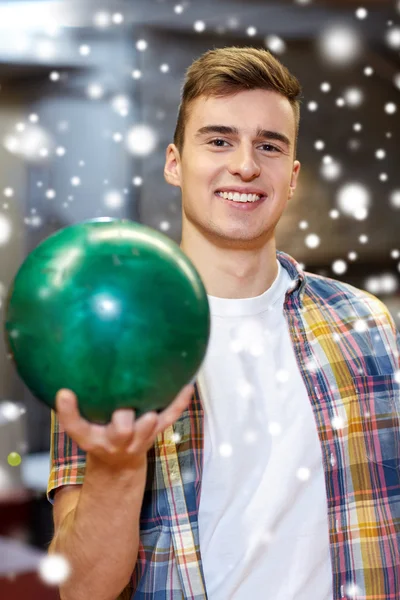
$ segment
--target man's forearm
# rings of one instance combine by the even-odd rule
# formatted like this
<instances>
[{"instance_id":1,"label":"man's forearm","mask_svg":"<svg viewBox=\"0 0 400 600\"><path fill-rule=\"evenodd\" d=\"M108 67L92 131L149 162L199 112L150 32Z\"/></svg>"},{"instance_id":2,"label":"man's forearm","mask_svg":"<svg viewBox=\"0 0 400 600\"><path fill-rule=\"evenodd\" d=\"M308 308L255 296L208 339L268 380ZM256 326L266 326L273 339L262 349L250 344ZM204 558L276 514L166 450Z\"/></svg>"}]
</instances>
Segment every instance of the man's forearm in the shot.
<instances>
[{"instance_id":1,"label":"man's forearm","mask_svg":"<svg viewBox=\"0 0 400 600\"><path fill-rule=\"evenodd\" d=\"M146 480L146 464L137 469L116 470L105 466L88 455L84 482L77 506L73 511L66 516L57 534L51 544L49 551L63 554L70 564L71 574L67 581L60 588L61 600L86 600L91 597L100 600L114 600L127 584L136 563L139 545L140 515Z\"/></svg>"}]
</instances>

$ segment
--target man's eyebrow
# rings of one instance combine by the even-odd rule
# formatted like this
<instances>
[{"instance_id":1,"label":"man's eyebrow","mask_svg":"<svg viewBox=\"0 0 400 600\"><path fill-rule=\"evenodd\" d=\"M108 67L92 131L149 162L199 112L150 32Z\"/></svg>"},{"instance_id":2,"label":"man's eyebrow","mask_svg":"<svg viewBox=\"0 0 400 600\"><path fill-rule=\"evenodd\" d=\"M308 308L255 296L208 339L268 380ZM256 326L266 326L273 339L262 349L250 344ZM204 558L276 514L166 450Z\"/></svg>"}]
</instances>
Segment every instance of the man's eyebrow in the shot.
<instances>
[{"instance_id":1,"label":"man's eyebrow","mask_svg":"<svg viewBox=\"0 0 400 600\"><path fill-rule=\"evenodd\" d=\"M235 127L226 126L220 125L208 125L200 128L195 135L198 137L208 134L213 133L225 135L239 135L239 130Z\"/></svg>"},{"instance_id":2,"label":"man's eyebrow","mask_svg":"<svg viewBox=\"0 0 400 600\"><path fill-rule=\"evenodd\" d=\"M257 131L257 137L259 138L266 139L270 139L282 142L284 144L289 148L291 147L291 143L288 137L284 134L279 132L261 129Z\"/></svg>"},{"instance_id":3,"label":"man's eyebrow","mask_svg":"<svg viewBox=\"0 0 400 600\"><path fill-rule=\"evenodd\" d=\"M220 125L208 125L202 127L196 132L195 137L198 137L214 133L214 134L229 135L239 135L239 130L235 127ZM261 138L267 140L274 140L279 141L286 145L289 149L291 145L289 138L285 135L279 132L262 129L258 129L256 135L257 138Z\"/></svg>"}]
</instances>

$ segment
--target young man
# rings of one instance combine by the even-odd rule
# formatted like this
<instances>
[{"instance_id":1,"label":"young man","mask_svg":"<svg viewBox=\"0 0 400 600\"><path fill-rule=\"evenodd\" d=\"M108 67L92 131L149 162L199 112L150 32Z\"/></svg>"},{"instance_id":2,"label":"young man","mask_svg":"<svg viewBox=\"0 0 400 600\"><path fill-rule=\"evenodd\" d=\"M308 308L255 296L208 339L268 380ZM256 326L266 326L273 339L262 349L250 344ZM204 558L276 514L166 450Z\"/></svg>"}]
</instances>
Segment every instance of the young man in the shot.
<instances>
[{"instance_id":1,"label":"young man","mask_svg":"<svg viewBox=\"0 0 400 600\"><path fill-rule=\"evenodd\" d=\"M188 69L174 140L166 152L165 179L182 190L182 249L196 266L206 286L212 315L210 344L194 388L187 387L162 415L149 414L134 421L131 411L116 411L112 423L104 428L87 423L79 416L74 395L67 390L57 394L57 416L53 413L52 464L48 493L54 504L55 535L50 550L66 555L73 573L61 589L62 600L105 599L210 600L338 600L357 597L369 600L400 598L400 428L399 358L395 325L386 307L376 298L349 285L302 271L294 259L275 248L276 225L295 190L301 164L296 160L300 89L297 81L268 51L236 47L208 51Z\"/></svg>"}]
</instances>

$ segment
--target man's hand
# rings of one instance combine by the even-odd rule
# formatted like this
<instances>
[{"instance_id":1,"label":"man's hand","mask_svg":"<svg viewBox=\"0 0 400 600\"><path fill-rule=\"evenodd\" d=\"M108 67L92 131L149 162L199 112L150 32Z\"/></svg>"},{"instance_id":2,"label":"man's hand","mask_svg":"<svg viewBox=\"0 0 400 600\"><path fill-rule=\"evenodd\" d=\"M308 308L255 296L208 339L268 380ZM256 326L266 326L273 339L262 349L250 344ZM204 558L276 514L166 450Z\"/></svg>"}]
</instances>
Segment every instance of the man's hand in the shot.
<instances>
[{"instance_id":1,"label":"man's hand","mask_svg":"<svg viewBox=\"0 0 400 600\"><path fill-rule=\"evenodd\" d=\"M154 443L158 434L174 423L188 406L194 392L193 384L184 387L170 405L159 414L154 411L147 412L136 420L134 409L119 409L113 412L111 422L106 425L93 424L84 419L80 414L76 395L71 390L65 389L59 390L56 396L56 411L60 424L68 435L76 442L81 449L93 455L99 460L109 466L132 468L147 466L147 453Z\"/></svg>"}]
</instances>

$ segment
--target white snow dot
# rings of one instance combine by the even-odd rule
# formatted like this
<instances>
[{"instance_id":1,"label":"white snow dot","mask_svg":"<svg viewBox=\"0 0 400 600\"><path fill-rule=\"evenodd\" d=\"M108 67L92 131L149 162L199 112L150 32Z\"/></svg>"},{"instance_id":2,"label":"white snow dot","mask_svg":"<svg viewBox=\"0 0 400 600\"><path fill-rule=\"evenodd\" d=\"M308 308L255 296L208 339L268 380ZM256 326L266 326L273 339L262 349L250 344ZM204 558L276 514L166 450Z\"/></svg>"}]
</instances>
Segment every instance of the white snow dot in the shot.
<instances>
[{"instance_id":1,"label":"white snow dot","mask_svg":"<svg viewBox=\"0 0 400 600\"><path fill-rule=\"evenodd\" d=\"M400 89L400 73L397 73L393 78L393 82L395 86L399 89Z\"/></svg>"},{"instance_id":2,"label":"white snow dot","mask_svg":"<svg viewBox=\"0 0 400 600\"><path fill-rule=\"evenodd\" d=\"M366 321L363 319L358 319L354 324L354 328L358 333L364 332L368 329L368 325Z\"/></svg>"},{"instance_id":3,"label":"white snow dot","mask_svg":"<svg viewBox=\"0 0 400 600\"><path fill-rule=\"evenodd\" d=\"M365 19L368 15L368 10L363 7L359 7L355 12L356 17L361 20Z\"/></svg>"},{"instance_id":4,"label":"white snow dot","mask_svg":"<svg viewBox=\"0 0 400 600\"><path fill-rule=\"evenodd\" d=\"M74 186L79 186L81 183L81 181L79 177L75 176L71 178L71 184Z\"/></svg>"},{"instance_id":5,"label":"white snow dot","mask_svg":"<svg viewBox=\"0 0 400 600\"><path fill-rule=\"evenodd\" d=\"M309 468L304 467L300 467L297 471L296 474L299 480L300 479L302 481L307 481L310 477L311 473Z\"/></svg>"},{"instance_id":6,"label":"white snow dot","mask_svg":"<svg viewBox=\"0 0 400 600\"><path fill-rule=\"evenodd\" d=\"M38 570L41 579L46 583L50 585L59 585L65 582L69 576L71 571L69 563L63 555L59 554L51 554L41 559Z\"/></svg>"},{"instance_id":7,"label":"white snow dot","mask_svg":"<svg viewBox=\"0 0 400 600\"><path fill-rule=\"evenodd\" d=\"M164 63L160 65L160 71L164 73L167 73L169 70L169 65L165 63Z\"/></svg>"},{"instance_id":8,"label":"white snow dot","mask_svg":"<svg viewBox=\"0 0 400 600\"><path fill-rule=\"evenodd\" d=\"M310 101L307 106L309 111L314 112L318 109L318 103L314 101Z\"/></svg>"},{"instance_id":9,"label":"white snow dot","mask_svg":"<svg viewBox=\"0 0 400 600\"><path fill-rule=\"evenodd\" d=\"M286 45L283 39L280 37L276 35L270 35L266 37L265 42L266 47L272 52L276 54L281 54L285 52L286 50Z\"/></svg>"},{"instance_id":10,"label":"white snow dot","mask_svg":"<svg viewBox=\"0 0 400 600\"><path fill-rule=\"evenodd\" d=\"M60 73L56 71L52 71L49 76L50 80L53 81L58 81L60 78Z\"/></svg>"},{"instance_id":11,"label":"white snow dot","mask_svg":"<svg viewBox=\"0 0 400 600\"><path fill-rule=\"evenodd\" d=\"M124 20L124 16L120 13L114 13L112 16L112 20L114 24L121 24Z\"/></svg>"},{"instance_id":12,"label":"white snow dot","mask_svg":"<svg viewBox=\"0 0 400 600\"><path fill-rule=\"evenodd\" d=\"M350 251L348 254L348 259L352 261L356 260L358 257L357 253L353 251Z\"/></svg>"},{"instance_id":13,"label":"white snow dot","mask_svg":"<svg viewBox=\"0 0 400 600\"><path fill-rule=\"evenodd\" d=\"M387 32L385 37L387 45L391 48L396 50L400 48L400 27L391 27Z\"/></svg>"},{"instance_id":14,"label":"white snow dot","mask_svg":"<svg viewBox=\"0 0 400 600\"><path fill-rule=\"evenodd\" d=\"M256 35L257 31L257 29L253 26L249 26L246 31L247 35L251 37Z\"/></svg>"},{"instance_id":15,"label":"white snow dot","mask_svg":"<svg viewBox=\"0 0 400 600\"><path fill-rule=\"evenodd\" d=\"M345 261L340 259L337 260L332 263L332 271L336 274L340 275L345 273L347 269L347 265Z\"/></svg>"},{"instance_id":16,"label":"white snow dot","mask_svg":"<svg viewBox=\"0 0 400 600\"><path fill-rule=\"evenodd\" d=\"M339 26L335 25L324 30L319 39L319 44L322 57L328 62L341 66L347 65L358 57L361 51L361 43L359 35L355 29L345 26Z\"/></svg>"},{"instance_id":17,"label":"white snow dot","mask_svg":"<svg viewBox=\"0 0 400 600\"><path fill-rule=\"evenodd\" d=\"M317 371L318 367L314 359L309 359L306 363L305 367L308 371L313 372Z\"/></svg>"},{"instance_id":18,"label":"white snow dot","mask_svg":"<svg viewBox=\"0 0 400 600\"><path fill-rule=\"evenodd\" d=\"M135 176L132 181L133 185L137 186L141 186L143 182L143 181L142 177L138 176Z\"/></svg>"},{"instance_id":19,"label":"white snow dot","mask_svg":"<svg viewBox=\"0 0 400 600\"><path fill-rule=\"evenodd\" d=\"M198 21L195 21L194 26L193 25L195 31L198 32L202 32L204 31L206 26L205 27L205 22L200 20L196 20Z\"/></svg>"},{"instance_id":20,"label":"white snow dot","mask_svg":"<svg viewBox=\"0 0 400 600\"><path fill-rule=\"evenodd\" d=\"M375 153L375 157L380 160L384 159L386 157L386 153L384 149L377 149Z\"/></svg>"},{"instance_id":21,"label":"white snow dot","mask_svg":"<svg viewBox=\"0 0 400 600\"><path fill-rule=\"evenodd\" d=\"M398 190L393 190L390 195L389 200L392 207L396 209L400 209L400 189L396 189Z\"/></svg>"},{"instance_id":22,"label":"white snow dot","mask_svg":"<svg viewBox=\"0 0 400 600\"><path fill-rule=\"evenodd\" d=\"M299 222L299 228L303 230L307 229L309 225L307 221L303 220Z\"/></svg>"},{"instance_id":23,"label":"white snow dot","mask_svg":"<svg viewBox=\"0 0 400 600\"><path fill-rule=\"evenodd\" d=\"M366 66L364 69L364 74L367 76L372 76L374 72L373 68L369 66Z\"/></svg>"},{"instance_id":24,"label":"white snow dot","mask_svg":"<svg viewBox=\"0 0 400 600\"><path fill-rule=\"evenodd\" d=\"M322 82L320 88L323 93L327 93L331 91L331 84L328 82Z\"/></svg>"},{"instance_id":25,"label":"white snow dot","mask_svg":"<svg viewBox=\"0 0 400 600\"><path fill-rule=\"evenodd\" d=\"M386 102L384 109L387 114L392 114L396 113L397 109L397 105L395 103L391 102L387 103Z\"/></svg>"},{"instance_id":26,"label":"white snow dot","mask_svg":"<svg viewBox=\"0 0 400 600\"><path fill-rule=\"evenodd\" d=\"M82 56L86 56L90 54L91 50L91 48L89 45L85 44L84 44L79 47L79 52Z\"/></svg>"},{"instance_id":27,"label":"white snow dot","mask_svg":"<svg viewBox=\"0 0 400 600\"><path fill-rule=\"evenodd\" d=\"M56 197L56 193L54 189L50 189L46 191L46 197L49 199L54 199Z\"/></svg>"},{"instance_id":28,"label":"white snow dot","mask_svg":"<svg viewBox=\"0 0 400 600\"><path fill-rule=\"evenodd\" d=\"M124 203L124 199L122 194L119 191L115 190L109 190L104 196L104 203L107 208L113 209L117 209L122 207Z\"/></svg>"},{"instance_id":29,"label":"white snow dot","mask_svg":"<svg viewBox=\"0 0 400 600\"><path fill-rule=\"evenodd\" d=\"M281 433L282 429L281 425L277 422L272 421L269 425L268 430L271 436L277 436Z\"/></svg>"},{"instance_id":30,"label":"white snow dot","mask_svg":"<svg viewBox=\"0 0 400 600\"><path fill-rule=\"evenodd\" d=\"M154 129L146 125L136 125L127 133L126 140L127 149L134 155L145 156L149 155L155 148L157 143L157 138Z\"/></svg>"},{"instance_id":31,"label":"white snow dot","mask_svg":"<svg viewBox=\"0 0 400 600\"><path fill-rule=\"evenodd\" d=\"M183 6L179 4L174 6L174 11L176 14L181 14L183 11Z\"/></svg>"},{"instance_id":32,"label":"white snow dot","mask_svg":"<svg viewBox=\"0 0 400 600\"><path fill-rule=\"evenodd\" d=\"M141 71L137 69L136 69L132 71L132 75L133 79L140 79L142 75Z\"/></svg>"},{"instance_id":33,"label":"white snow dot","mask_svg":"<svg viewBox=\"0 0 400 600\"><path fill-rule=\"evenodd\" d=\"M338 189L337 197L338 209L344 214L362 220L360 217L365 218L364 214L368 211L370 204L370 192L365 186L359 183L348 183Z\"/></svg>"},{"instance_id":34,"label":"white snow dot","mask_svg":"<svg viewBox=\"0 0 400 600\"><path fill-rule=\"evenodd\" d=\"M91 83L87 88L87 95L92 99L99 99L104 95L104 91L103 87L99 84L95 83Z\"/></svg>"},{"instance_id":35,"label":"white snow dot","mask_svg":"<svg viewBox=\"0 0 400 600\"><path fill-rule=\"evenodd\" d=\"M387 294L391 294L397 291L398 285L398 280L396 276L390 273L386 273L381 275L381 288L382 292Z\"/></svg>"},{"instance_id":36,"label":"white snow dot","mask_svg":"<svg viewBox=\"0 0 400 600\"><path fill-rule=\"evenodd\" d=\"M324 179L332 181L338 179L342 173L342 169L341 164L337 161L332 159L332 157L325 156L322 161L323 163L320 170L321 175Z\"/></svg>"},{"instance_id":37,"label":"white snow dot","mask_svg":"<svg viewBox=\"0 0 400 600\"><path fill-rule=\"evenodd\" d=\"M232 455L233 449L231 445L232 444L224 443L219 445L219 452L222 457L229 457Z\"/></svg>"},{"instance_id":38,"label":"white snow dot","mask_svg":"<svg viewBox=\"0 0 400 600\"><path fill-rule=\"evenodd\" d=\"M381 289L381 285L380 278L378 277L373 276L368 278L365 282L364 286L367 291L373 294L378 294L382 291Z\"/></svg>"},{"instance_id":39,"label":"white snow dot","mask_svg":"<svg viewBox=\"0 0 400 600\"><path fill-rule=\"evenodd\" d=\"M253 444L257 442L259 436L258 435L256 431L252 430L246 430L243 435L243 439L245 443L249 444Z\"/></svg>"},{"instance_id":40,"label":"white snow dot","mask_svg":"<svg viewBox=\"0 0 400 600\"><path fill-rule=\"evenodd\" d=\"M309 234L305 239L305 243L307 247L312 249L317 248L320 244L320 237L316 234Z\"/></svg>"},{"instance_id":41,"label":"white snow dot","mask_svg":"<svg viewBox=\"0 0 400 600\"><path fill-rule=\"evenodd\" d=\"M367 235L365 234L361 234L358 239L361 244L365 244L368 243L368 239L369 239Z\"/></svg>"},{"instance_id":42,"label":"white snow dot","mask_svg":"<svg viewBox=\"0 0 400 600\"><path fill-rule=\"evenodd\" d=\"M344 95L345 102L346 102L348 106L353 107L357 107L361 105L364 99L364 96L362 90L358 88L354 87L350 87L345 90L343 95Z\"/></svg>"},{"instance_id":43,"label":"white snow dot","mask_svg":"<svg viewBox=\"0 0 400 600\"><path fill-rule=\"evenodd\" d=\"M14 191L13 188L8 187L4 189L4 195L7 197L12 197L14 195Z\"/></svg>"},{"instance_id":44,"label":"white snow dot","mask_svg":"<svg viewBox=\"0 0 400 600\"><path fill-rule=\"evenodd\" d=\"M288 381L290 377L289 372L285 369L279 369L276 373L276 380L280 383L285 383Z\"/></svg>"},{"instance_id":45,"label":"white snow dot","mask_svg":"<svg viewBox=\"0 0 400 600\"><path fill-rule=\"evenodd\" d=\"M66 149L64 147L60 146L61 147L57 147L56 152L57 155L60 156L64 156L66 152Z\"/></svg>"},{"instance_id":46,"label":"white snow dot","mask_svg":"<svg viewBox=\"0 0 400 600\"><path fill-rule=\"evenodd\" d=\"M147 41L143 39L137 41L136 46L137 50L141 51L145 51L147 49L148 45Z\"/></svg>"},{"instance_id":47,"label":"white snow dot","mask_svg":"<svg viewBox=\"0 0 400 600\"><path fill-rule=\"evenodd\" d=\"M161 223L160 221L159 227L161 231L168 231L170 228L170 222L166 221L162 221Z\"/></svg>"},{"instance_id":48,"label":"white snow dot","mask_svg":"<svg viewBox=\"0 0 400 600\"><path fill-rule=\"evenodd\" d=\"M25 409L23 409L15 403L10 401L4 401L0 402L0 414L5 420L10 421L15 421L19 418L21 414L25 412Z\"/></svg>"},{"instance_id":49,"label":"white snow dot","mask_svg":"<svg viewBox=\"0 0 400 600\"><path fill-rule=\"evenodd\" d=\"M344 428L345 421L344 421L343 417L339 416L340 415L336 415L332 418L331 422L332 428L335 430L339 430Z\"/></svg>"},{"instance_id":50,"label":"white snow dot","mask_svg":"<svg viewBox=\"0 0 400 600\"><path fill-rule=\"evenodd\" d=\"M319 151L322 151L325 147L325 142L321 140L316 140L314 144L315 149Z\"/></svg>"},{"instance_id":51,"label":"white snow dot","mask_svg":"<svg viewBox=\"0 0 400 600\"><path fill-rule=\"evenodd\" d=\"M361 587L356 584L352 582L351 582L347 584L346 584L344 588L346 596L348 596L349 600L356 600L360 597L359 596L363 595L363 591Z\"/></svg>"},{"instance_id":52,"label":"white snow dot","mask_svg":"<svg viewBox=\"0 0 400 600\"><path fill-rule=\"evenodd\" d=\"M329 217L334 220L339 218L340 214L338 210L337 209L333 209L329 211Z\"/></svg>"},{"instance_id":53,"label":"white snow dot","mask_svg":"<svg viewBox=\"0 0 400 600\"><path fill-rule=\"evenodd\" d=\"M94 22L97 27L101 27L104 28L109 26L111 20L110 15L108 12L103 11L96 13L94 16Z\"/></svg>"}]
</instances>

